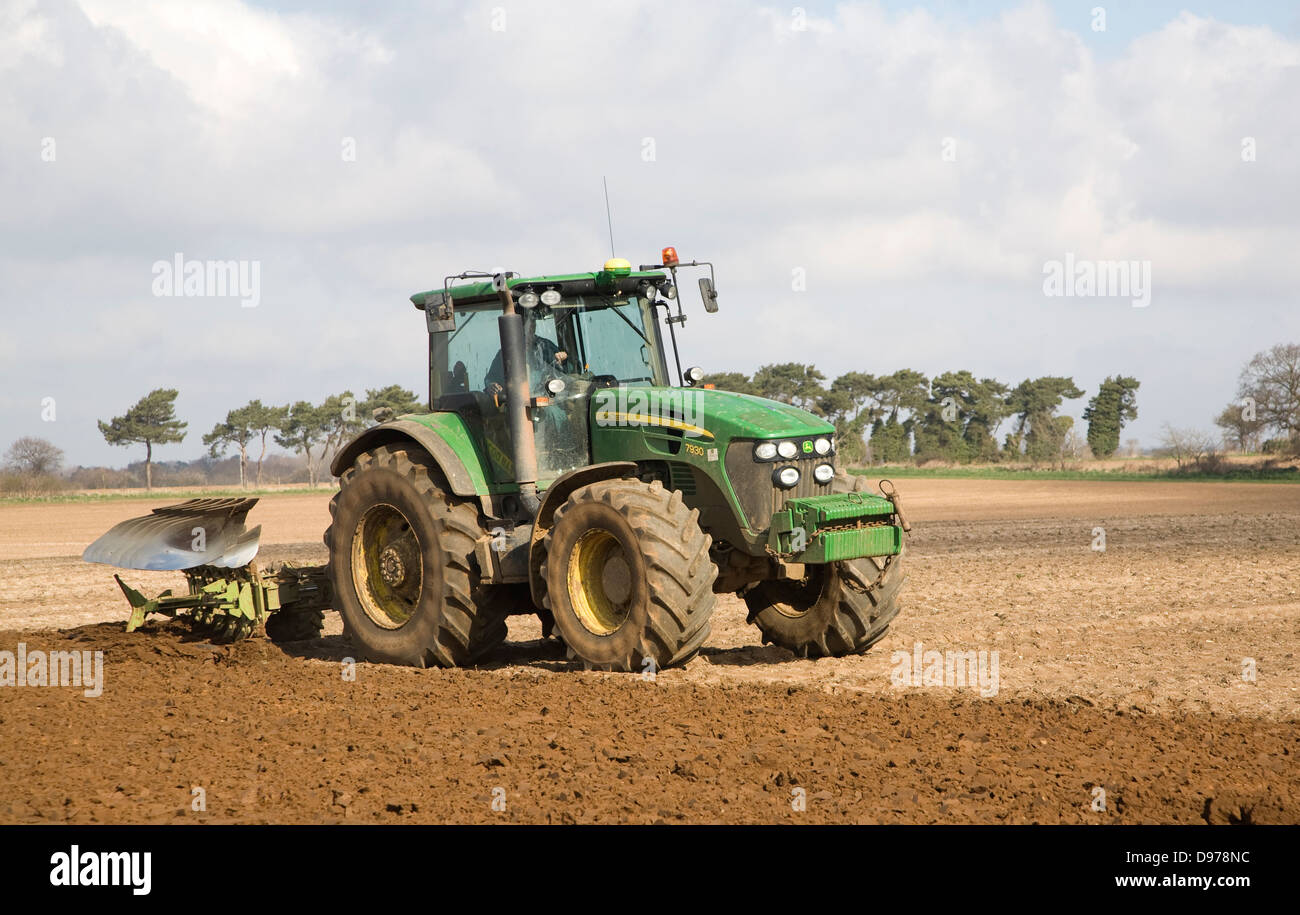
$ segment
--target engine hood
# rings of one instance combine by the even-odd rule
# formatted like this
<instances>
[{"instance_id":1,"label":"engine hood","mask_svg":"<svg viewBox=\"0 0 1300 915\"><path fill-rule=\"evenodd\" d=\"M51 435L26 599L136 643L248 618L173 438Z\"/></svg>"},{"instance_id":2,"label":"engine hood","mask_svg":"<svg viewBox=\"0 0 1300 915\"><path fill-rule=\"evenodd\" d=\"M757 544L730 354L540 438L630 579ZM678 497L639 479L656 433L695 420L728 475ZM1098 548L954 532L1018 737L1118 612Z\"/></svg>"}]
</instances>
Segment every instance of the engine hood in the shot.
<instances>
[{"instance_id":1,"label":"engine hood","mask_svg":"<svg viewBox=\"0 0 1300 915\"><path fill-rule=\"evenodd\" d=\"M832 434L835 428L828 421L791 405L755 396L720 390L666 387L622 387L593 392L592 401L598 422L603 416L650 425L672 425L685 430L688 437L718 440L737 438L767 439Z\"/></svg>"}]
</instances>

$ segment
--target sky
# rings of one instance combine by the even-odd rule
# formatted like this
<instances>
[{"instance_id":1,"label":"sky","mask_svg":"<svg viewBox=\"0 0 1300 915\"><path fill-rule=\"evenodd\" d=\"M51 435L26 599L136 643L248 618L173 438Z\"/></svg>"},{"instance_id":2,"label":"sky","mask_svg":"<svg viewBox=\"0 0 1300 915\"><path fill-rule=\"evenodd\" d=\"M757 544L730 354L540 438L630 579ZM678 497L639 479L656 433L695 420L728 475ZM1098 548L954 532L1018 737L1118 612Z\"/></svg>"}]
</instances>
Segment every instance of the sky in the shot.
<instances>
[{"instance_id":1,"label":"sky","mask_svg":"<svg viewBox=\"0 0 1300 915\"><path fill-rule=\"evenodd\" d=\"M813 362L823 373L966 370L1014 384L1027 377L1068 374L1091 395L1109 374L1139 378L1138 418L1122 435L1153 447L1164 423L1209 431L1253 353L1300 338L1300 219L1300 6L1280 3L864 2L790 4L638 2L392 4L141 0L0 0L0 451L19 435L43 436L64 449L68 463L123 465L143 454L106 445L96 428L155 387L175 387L188 438L155 451L158 460L200 457L202 434L249 398L281 403L394 384L426 390L424 325L407 298L466 268L552 274L595 269L610 255L601 177L609 182L617 254L647 264L664 245L716 265L720 313L706 315L691 285L681 358L711 371L748 371L769 362ZM158 295L158 262L236 260L257 268L258 295ZM1045 294L1045 269L1064 262L1125 263L1149 278L1149 297ZM1087 397L1064 406L1079 417Z\"/></svg>"}]
</instances>

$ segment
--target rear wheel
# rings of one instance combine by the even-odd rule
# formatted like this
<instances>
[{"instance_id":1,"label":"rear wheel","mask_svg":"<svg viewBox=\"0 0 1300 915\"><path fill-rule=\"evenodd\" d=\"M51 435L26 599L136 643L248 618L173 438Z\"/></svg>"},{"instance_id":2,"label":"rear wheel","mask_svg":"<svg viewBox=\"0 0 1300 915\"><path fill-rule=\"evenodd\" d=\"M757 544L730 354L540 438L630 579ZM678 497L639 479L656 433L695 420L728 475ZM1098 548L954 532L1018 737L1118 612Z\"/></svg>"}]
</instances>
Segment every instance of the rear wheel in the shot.
<instances>
[{"instance_id":1,"label":"rear wheel","mask_svg":"<svg viewBox=\"0 0 1300 915\"><path fill-rule=\"evenodd\" d=\"M553 614L555 629L571 657L589 668L617 671L643 671L683 663L696 654L708 636L715 597L711 587L718 572L708 556L712 539L699 528L697 511L684 506L679 492L665 490L661 484L622 479L599 481L576 490L556 513L554 523L546 535L542 574L546 583L546 608Z\"/></svg>"},{"instance_id":2,"label":"rear wheel","mask_svg":"<svg viewBox=\"0 0 1300 915\"><path fill-rule=\"evenodd\" d=\"M904 579L900 554L892 556L866 558L807 566L808 574L801 580L764 580L741 592L749 610L749 619L761 629L765 641L786 648L801 657L813 658L846 655L865 651L882 637L900 608L900 591ZM865 490L865 481L860 478L853 483L837 477L834 491Z\"/></svg>"},{"instance_id":3,"label":"rear wheel","mask_svg":"<svg viewBox=\"0 0 1300 915\"><path fill-rule=\"evenodd\" d=\"M340 479L340 490L331 502L332 523L325 535L336 606L343 620L345 633L366 659L421 667L465 665L502 643L506 636L506 617L514 605L510 592L481 584L473 547L483 531L477 506L450 493L437 466L423 453L390 444L362 454Z\"/></svg>"}]
</instances>

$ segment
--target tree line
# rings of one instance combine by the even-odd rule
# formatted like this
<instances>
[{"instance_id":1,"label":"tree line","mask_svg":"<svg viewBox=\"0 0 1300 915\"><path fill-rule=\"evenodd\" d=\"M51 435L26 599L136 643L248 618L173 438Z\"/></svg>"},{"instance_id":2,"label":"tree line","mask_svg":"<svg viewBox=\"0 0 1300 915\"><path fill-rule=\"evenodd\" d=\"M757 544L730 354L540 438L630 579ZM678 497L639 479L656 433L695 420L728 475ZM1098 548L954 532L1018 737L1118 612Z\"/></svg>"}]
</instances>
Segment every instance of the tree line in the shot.
<instances>
[{"instance_id":1,"label":"tree line","mask_svg":"<svg viewBox=\"0 0 1300 915\"><path fill-rule=\"evenodd\" d=\"M891 463L937 459L953 462L1020 460L1039 462L1081 457L1084 440L1094 456L1104 458L1118 451L1122 429L1137 417L1138 379L1121 375L1106 377L1083 411L1087 435L1079 437L1072 417L1057 414L1064 401L1086 396L1069 376L1027 378L1014 387L991 378L978 378L968 370L944 372L931 378L908 368L884 376L851 371L830 380L812 365L792 362L764 365L751 375L726 371L705 376L703 384L789 403L830 419L837 429L843 461ZM396 384L354 396L351 390L329 396L317 405L305 400L269 407L257 399L232 410L201 439L212 459L237 451L241 486L248 486L250 455L256 450L256 483L260 486L269 441L304 457L310 483L316 484L322 467L346 441L375 421L375 410L386 409L397 415L424 409L416 394ZM1225 441L1242 452L1300 454L1300 344L1279 344L1249 359L1239 374L1237 397L1214 418ZM153 446L184 441L188 424L175 417L176 389L155 389L121 415L97 424L106 441L117 446L145 445L145 485L152 487ZM27 436L13 442L0 465L0 490L38 492L60 482L63 452L47 440ZM1179 462L1197 462L1220 446L1213 435L1164 426L1164 450Z\"/></svg>"},{"instance_id":2,"label":"tree line","mask_svg":"<svg viewBox=\"0 0 1300 915\"><path fill-rule=\"evenodd\" d=\"M268 437L278 445L305 458L311 486L319 481L319 468L349 439L375 421L375 411L387 410L396 415L420 411L423 405L414 393L396 384L366 391L366 397L359 399L349 390L327 397L319 405L303 400L280 406L263 404L260 399L231 410L201 439L211 457L219 457L233 450L239 454L240 488L247 487L250 450L257 448L255 483L262 485L262 466L267 453ZM152 488L153 446L184 441L188 424L175 416L176 389L153 389L122 415L97 424L107 443L123 447L144 444L146 488Z\"/></svg>"},{"instance_id":3,"label":"tree line","mask_svg":"<svg viewBox=\"0 0 1300 915\"><path fill-rule=\"evenodd\" d=\"M1222 431L1224 438L1240 451L1273 453L1300 452L1300 344L1279 344L1254 356L1242 369L1239 378L1236 400L1225 407L1215 418L1215 423ZM1265 439L1271 432L1275 437Z\"/></svg>"},{"instance_id":4,"label":"tree line","mask_svg":"<svg viewBox=\"0 0 1300 915\"><path fill-rule=\"evenodd\" d=\"M761 366L752 376L733 371L705 376L704 384L788 403L829 419L836 426L840 456L847 462L899 463L909 461L941 460L964 463L1024 458L1035 462L1055 460L1082 446L1073 432L1074 419L1057 413L1064 401L1086 395L1069 377L1054 376L1026 379L1014 387L992 378L979 378L967 370L945 372L930 378L914 369L901 369L885 376L851 371L830 380L813 365L791 362ZM1137 417L1136 394L1140 383L1134 378L1121 375L1107 378L1086 406L1087 444L1095 456L1108 457L1118 451L1122 427ZM998 435L1004 423L1010 425L999 443Z\"/></svg>"}]
</instances>

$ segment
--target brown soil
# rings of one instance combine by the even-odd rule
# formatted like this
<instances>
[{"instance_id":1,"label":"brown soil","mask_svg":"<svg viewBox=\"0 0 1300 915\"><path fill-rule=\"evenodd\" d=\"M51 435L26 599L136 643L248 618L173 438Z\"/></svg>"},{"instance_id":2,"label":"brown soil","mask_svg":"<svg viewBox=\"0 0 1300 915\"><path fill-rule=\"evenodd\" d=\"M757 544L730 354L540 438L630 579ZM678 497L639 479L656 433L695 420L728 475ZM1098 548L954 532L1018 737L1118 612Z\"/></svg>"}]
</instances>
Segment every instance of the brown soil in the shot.
<instances>
[{"instance_id":1,"label":"brown soil","mask_svg":"<svg viewBox=\"0 0 1300 915\"><path fill-rule=\"evenodd\" d=\"M1300 822L1300 487L1290 485L909 480L899 483L913 521L904 610L883 641L864 656L812 662L761 644L738 599L721 599L708 649L685 669L663 672L655 679L574 671L530 616L512 619L512 644L478 670L425 671L361 664L353 682L341 676L349 653L333 613L317 642L280 647L263 640L218 648L161 625L130 636L120 631L125 605L107 567L81 564L74 554L115 521L148 511L148 502L0 507L0 649L96 648L105 651L105 694L91 699L75 688L0 688L0 822L306 821L729 822ZM327 495L267 497L251 516L267 533L262 559L322 562ZM998 652L997 694L982 696L978 686L897 686L890 676L918 642L925 649ZM179 584L178 574L122 573L145 592ZM206 791L206 812L191 810L192 788ZM1106 529L1106 552L1091 550L1096 526ZM1098 786L1106 791L1106 810L1092 810ZM1257 679L1241 677L1248 658Z\"/></svg>"}]
</instances>

